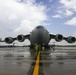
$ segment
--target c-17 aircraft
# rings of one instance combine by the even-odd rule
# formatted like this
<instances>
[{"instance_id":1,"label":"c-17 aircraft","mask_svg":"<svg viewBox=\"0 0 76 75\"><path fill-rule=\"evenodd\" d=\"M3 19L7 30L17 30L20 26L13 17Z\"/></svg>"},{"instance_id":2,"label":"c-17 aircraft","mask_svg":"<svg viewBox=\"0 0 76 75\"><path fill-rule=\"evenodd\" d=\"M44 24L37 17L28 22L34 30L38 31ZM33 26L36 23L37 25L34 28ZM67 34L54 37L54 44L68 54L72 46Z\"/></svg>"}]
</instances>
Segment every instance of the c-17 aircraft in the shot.
<instances>
[{"instance_id":1,"label":"c-17 aircraft","mask_svg":"<svg viewBox=\"0 0 76 75\"><path fill-rule=\"evenodd\" d=\"M43 45L45 48L48 48L48 43L49 43L51 39L55 39L58 43L59 42L63 40L65 40L69 43L74 43L76 40L76 38L71 36L67 37L63 37L63 35L59 34L53 35L55 34L49 34L48 30L42 26L41 25L36 27L35 27L30 34L26 35L20 34L22 35L18 35L18 36L14 38L10 37L6 37L4 40L4 42L8 43L8 44L12 43L16 40L20 41L18 42L22 42L26 39L30 39L29 40L31 44L30 43L30 48L34 48L34 47L36 43L40 45L41 49Z\"/></svg>"}]
</instances>

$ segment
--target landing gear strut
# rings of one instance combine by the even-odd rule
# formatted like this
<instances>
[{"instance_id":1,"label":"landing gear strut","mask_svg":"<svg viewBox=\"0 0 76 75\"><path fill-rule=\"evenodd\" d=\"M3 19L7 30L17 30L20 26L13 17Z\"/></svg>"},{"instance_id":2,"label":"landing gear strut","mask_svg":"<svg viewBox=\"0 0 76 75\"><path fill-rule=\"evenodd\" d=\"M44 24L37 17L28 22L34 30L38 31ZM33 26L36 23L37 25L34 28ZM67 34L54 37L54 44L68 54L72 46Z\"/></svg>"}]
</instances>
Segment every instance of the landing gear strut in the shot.
<instances>
[{"instance_id":1,"label":"landing gear strut","mask_svg":"<svg viewBox=\"0 0 76 75\"><path fill-rule=\"evenodd\" d=\"M34 49L34 46L32 45L30 45L30 49Z\"/></svg>"},{"instance_id":2,"label":"landing gear strut","mask_svg":"<svg viewBox=\"0 0 76 75\"><path fill-rule=\"evenodd\" d=\"M39 45L39 50L42 50L42 45Z\"/></svg>"}]
</instances>

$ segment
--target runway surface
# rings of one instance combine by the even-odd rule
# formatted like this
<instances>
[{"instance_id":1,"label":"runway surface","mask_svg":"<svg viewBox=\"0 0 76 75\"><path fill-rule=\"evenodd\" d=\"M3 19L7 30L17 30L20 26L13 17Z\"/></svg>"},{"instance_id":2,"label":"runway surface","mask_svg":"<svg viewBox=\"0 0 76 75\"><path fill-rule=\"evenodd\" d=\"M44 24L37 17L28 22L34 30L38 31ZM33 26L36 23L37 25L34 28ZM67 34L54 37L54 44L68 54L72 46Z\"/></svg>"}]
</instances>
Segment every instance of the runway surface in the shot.
<instances>
[{"instance_id":1,"label":"runway surface","mask_svg":"<svg viewBox=\"0 0 76 75\"><path fill-rule=\"evenodd\" d=\"M55 50L51 49L47 50L44 50L40 51L40 55L39 68L38 74L41 75L76 75L76 47L55 47ZM18 47L16 48L0 48L0 75L33 75L33 71L35 67L36 59L38 57L36 57L38 53L35 51L31 50L27 47Z\"/></svg>"}]
</instances>

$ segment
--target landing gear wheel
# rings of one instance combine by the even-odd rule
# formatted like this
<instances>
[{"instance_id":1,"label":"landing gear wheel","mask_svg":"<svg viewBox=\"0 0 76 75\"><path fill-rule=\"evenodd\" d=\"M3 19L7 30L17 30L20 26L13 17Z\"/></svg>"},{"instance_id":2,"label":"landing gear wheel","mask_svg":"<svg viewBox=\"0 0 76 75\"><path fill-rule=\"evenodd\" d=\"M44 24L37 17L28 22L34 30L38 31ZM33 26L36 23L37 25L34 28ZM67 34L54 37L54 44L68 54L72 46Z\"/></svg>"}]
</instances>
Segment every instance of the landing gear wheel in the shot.
<instances>
[{"instance_id":1,"label":"landing gear wheel","mask_svg":"<svg viewBox=\"0 0 76 75\"><path fill-rule=\"evenodd\" d=\"M39 45L39 50L42 50L42 45Z\"/></svg>"}]
</instances>

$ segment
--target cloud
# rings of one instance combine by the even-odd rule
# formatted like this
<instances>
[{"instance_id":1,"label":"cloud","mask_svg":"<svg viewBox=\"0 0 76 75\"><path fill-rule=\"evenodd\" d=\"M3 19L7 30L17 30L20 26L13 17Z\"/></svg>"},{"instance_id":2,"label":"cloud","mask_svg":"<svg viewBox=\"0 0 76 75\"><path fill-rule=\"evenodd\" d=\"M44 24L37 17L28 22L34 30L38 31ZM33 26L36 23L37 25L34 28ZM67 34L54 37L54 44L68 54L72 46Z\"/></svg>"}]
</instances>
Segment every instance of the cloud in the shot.
<instances>
[{"instance_id":1,"label":"cloud","mask_svg":"<svg viewBox=\"0 0 76 75\"><path fill-rule=\"evenodd\" d=\"M76 38L76 31L74 35Z\"/></svg>"},{"instance_id":2,"label":"cloud","mask_svg":"<svg viewBox=\"0 0 76 75\"><path fill-rule=\"evenodd\" d=\"M66 11L65 15L66 13L66 16L69 16L75 13L73 12L76 12L76 0L62 0L58 1L63 5L63 7Z\"/></svg>"},{"instance_id":3,"label":"cloud","mask_svg":"<svg viewBox=\"0 0 76 75\"><path fill-rule=\"evenodd\" d=\"M62 17L62 18L72 16L76 12L76 0L59 0L60 5L57 7L57 10L56 10L56 15L60 15L61 17L56 17L56 18L61 18ZM54 17L55 18L55 17Z\"/></svg>"},{"instance_id":4,"label":"cloud","mask_svg":"<svg viewBox=\"0 0 76 75\"><path fill-rule=\"evenodd\" d=\"M66 10L66 13L64 13L65 16L69 16L73 15L73 12L69 10Z\"/></svg>"},{"instance_id":5,"label":"cloud","mask_svg":"<svg viewBox=\"0 0 76 75\"><path fill-rule=\"evenodd\" d=\"M4 29L10 33L12 33L12 35L13 35L20 32L23 33L27 33L27 30L29 33L32 29L46 20L47 20L46 10L46 6L45 6L42 4L38 4L34 1L36 0L24 0L20 2L20 0L19 1L17 0L0 0L0 24L3 28L4 26ZM10 32L8 31L11 30Z\"/></svg>"},{"instance_id":6,"label":"cloud","mask_svg":"<svg viewBox=\"0 0 76 75\"><path fill-rule=\"evenodd\" d=\"M16 14L11 14L8 18L9 20L13 20L17 19L17 18Z\"/></svg>"},{"instance_id":7,"label":"cloud","mask_svg":"<svg viewBox=\"0 0 76 75\"><path fill-rule=\"evenodd\" d=\"M52 16L54 18L60 18L72 16L74 13L74 12L67 9L62 9L55 11L58 13Z\"/></svg>"},{"instance_id":8,"label":"cloud","mask_svg":"<svg viewBox=\"0 0 76 75\"><path fill-rule=\"evenodd\" d=\"M76 17L71 18L73 19L67 21L67 22L64 23L68 25L76 26Z\"/></svg>"},{"instance_id":9,"label":"cloud","mask_svg":"<svg viewBox=\"0 0 76 75\"><path fill-rule=\"evenodd\" d=\"M43 24L41 23L47 19L47 17L44 10L45 10L45 7L41 5L35 5L31 4L33 5L30 4L29 6L27 5L26 7L28 8L24 9L28 11L25 11L24 15L26 16L21 20L20 26L19 24L18 28L15 29L15 32L20 33L21 32L22 33L31 32L32 29L37 26L41 24Z\"/></svg>"},{"instance_id":10,"label":"cloud","mask_svg":"<svg viewBox=\"0 0 76 75\"><path fill-rule=\"evenodd\" d=\"M20 34L27 34L28 32L32 32L30 31L34 28L32 27L35 27L34 23L31 22L31 21L23 19L21 22L20 26L19 27L15 29L15 33L16 32ZM32 26L31 27L31 25L32 25Z\"/></svg>"},{"instance_id":11,"label":"cloud","mask_svg":"<svg viewBox=\"0 0 76 75\"><path fill-rule=\"evenodd\" d=\"M47 20L46 10L47 12L46 8L47 7L42 4L36 3L35 0L20 0L22 1L18 0L20 1L16 0L0 0L0 36L1 34L3 39L4 38L7 36L11 36L15 37L20 34L21 34L21 33L25 35L26 34L30 32L31 32L32 29L38 25L42 24L42 22L43 24L45 20Z\"/></svg>"},{"instance_id":12,"label":"cloud","mask_svg":"<svg viewBox=\"0 0 76 75\"><path fill-rule=\"evenodd\" d=\"M61 15L57 15L59 14L52 16L54 18L62 18Z\"/></svg>"},{"instance_id":13,"label":"cloud","mask_svg":"<svg viewBox=\"0 0 76 75\"><path fill-rule=\"evenodd\" d=\"M76 11L76 0L60 0L60 4L61 3L68 9L74 9L72 10Z\"/></svg>"}]
</instances>

